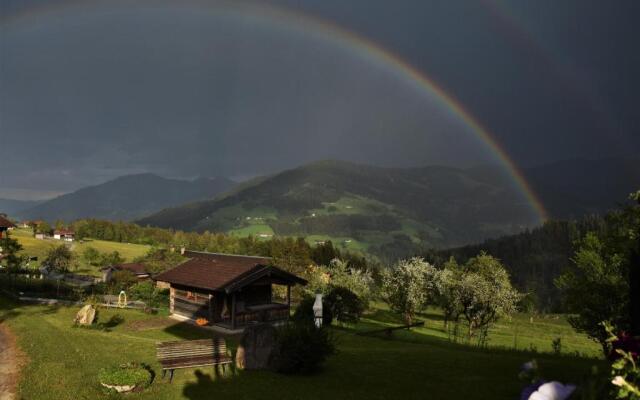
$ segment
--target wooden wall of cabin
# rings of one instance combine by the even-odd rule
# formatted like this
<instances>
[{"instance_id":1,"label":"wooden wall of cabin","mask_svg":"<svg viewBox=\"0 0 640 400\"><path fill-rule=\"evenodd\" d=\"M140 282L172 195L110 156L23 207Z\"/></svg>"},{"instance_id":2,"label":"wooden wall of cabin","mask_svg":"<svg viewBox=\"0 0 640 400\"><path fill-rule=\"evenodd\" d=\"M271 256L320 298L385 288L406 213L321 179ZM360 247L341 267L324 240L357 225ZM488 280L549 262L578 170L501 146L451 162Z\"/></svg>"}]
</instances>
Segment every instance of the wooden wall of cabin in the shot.
<instances>
[{"instance_id":1,"label":"wooden wall of cabin","mask_svg":"<svg viewBox=\"0 0 640 400\"><path fill-rule=\"evenodd\" d=\"M186 287L176 286L172 285L171 292L171 298L172 312L185 317L193 319L204 318L210 321L211 317L209 303L210 305L210 292L198 289Z\"/></svg>"}]
</instances>

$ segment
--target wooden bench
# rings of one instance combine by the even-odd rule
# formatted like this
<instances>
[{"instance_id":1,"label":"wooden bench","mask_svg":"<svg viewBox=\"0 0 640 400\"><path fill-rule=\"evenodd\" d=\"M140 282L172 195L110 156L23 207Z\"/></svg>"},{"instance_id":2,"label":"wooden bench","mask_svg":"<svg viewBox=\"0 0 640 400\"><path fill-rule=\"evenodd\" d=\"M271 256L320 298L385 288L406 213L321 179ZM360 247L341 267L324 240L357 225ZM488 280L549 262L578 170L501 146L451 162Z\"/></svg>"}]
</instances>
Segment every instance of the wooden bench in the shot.
<instances>
[{"instance_id":1,"label":"wooden bench","mask_svg":"<svg viewBox=\"0 0 640 400\"><path fill-rule=\"evenodd\" d=\"M175 369L190 368L208 366L213 366L231 364L233 360L228 351L224 338L213 338L198 340L180 341L162 342L157 344L157 357L162 367L163 373L162 377L164 378L168 370L170 373L170 382L172 381Z\"/></svg>"}]
</instances>

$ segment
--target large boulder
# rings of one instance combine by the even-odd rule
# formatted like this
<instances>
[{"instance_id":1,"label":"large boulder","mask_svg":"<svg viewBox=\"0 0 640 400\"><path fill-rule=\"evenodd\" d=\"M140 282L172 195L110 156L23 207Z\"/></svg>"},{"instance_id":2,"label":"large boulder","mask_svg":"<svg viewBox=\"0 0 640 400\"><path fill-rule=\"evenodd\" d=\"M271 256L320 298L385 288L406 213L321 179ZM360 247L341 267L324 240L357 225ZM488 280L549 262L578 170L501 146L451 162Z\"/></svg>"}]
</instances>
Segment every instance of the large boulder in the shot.
<instances>
[{"instance_id":1,"label":"large boulder","mask_svg":"<svg viewBox=\"0 0 640 400\"><path fill-rule=\"evenodd\" d=\"M272 354L276 348L276 329L270 324L249 325L245 330L239 344L236 354L236 366L241 369L254 370L265 369L269 369L269 364Z\"/></svg>"},{"instance_id":2,"label":"large boulder","mask_svg":"<svg viewBox=\"0 0 640 400\"><path fill-rule=\"evenodd\" d=\"M73 322L83 325L91 325L94 321L96 313L95 308L91 305L84 305L78 312Z\"/></svg>"}]
</instances>

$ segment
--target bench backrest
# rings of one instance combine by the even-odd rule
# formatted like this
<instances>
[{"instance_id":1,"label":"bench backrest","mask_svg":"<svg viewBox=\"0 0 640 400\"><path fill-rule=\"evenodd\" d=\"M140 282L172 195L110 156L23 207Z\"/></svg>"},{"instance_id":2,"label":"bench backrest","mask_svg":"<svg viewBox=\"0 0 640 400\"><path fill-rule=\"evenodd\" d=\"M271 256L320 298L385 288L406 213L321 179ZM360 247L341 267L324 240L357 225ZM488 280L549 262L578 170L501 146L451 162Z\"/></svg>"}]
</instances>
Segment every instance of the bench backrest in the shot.
<instances>
[{"instance_id":1,"label":"bench backrest","mask_svg":"<svg viewBox=\"0 0 640 400\"><path fill-rule=\"evenodd\" d=\"M188 358L202 356L227 356L227 348L225 340L222 338L212 338L214 339L209 339L182 341L161 342L157 344L157 357L160 361L173 359Z\"/></svg>"}]
</instances>

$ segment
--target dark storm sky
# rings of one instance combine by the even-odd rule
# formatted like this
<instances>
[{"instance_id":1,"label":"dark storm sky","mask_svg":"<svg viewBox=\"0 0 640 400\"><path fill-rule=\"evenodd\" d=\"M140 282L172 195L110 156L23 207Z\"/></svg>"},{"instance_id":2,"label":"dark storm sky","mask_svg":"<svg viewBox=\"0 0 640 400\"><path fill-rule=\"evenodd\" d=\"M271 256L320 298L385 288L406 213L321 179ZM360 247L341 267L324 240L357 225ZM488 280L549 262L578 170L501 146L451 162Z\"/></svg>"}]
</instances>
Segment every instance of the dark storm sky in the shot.
<instances>
[{"instance_id":1,"label":"dark storm sky","mask_svg":"<svg viewBox=\"0 0 640 400\"><path fill-rule=\"evenodd\" d=\"M122 174L147 171L175 177L216 176L246 177L271 172L319 159L336 158L373 164L398 166L440 164L464 166L497 161L491 151L437 99L370 54L307 22L302 13L352 31L394 53L439 84L486 127L519 167L568 158L631 155L640 151L640 95L639 6L637 1L455 1L307 0L252 3L188 2L84 2L76 6L69 2L0 0L0 197L37 198L101 182ZM269 4L295 14L272 13Z\"/></svg>"}]
</instances>

